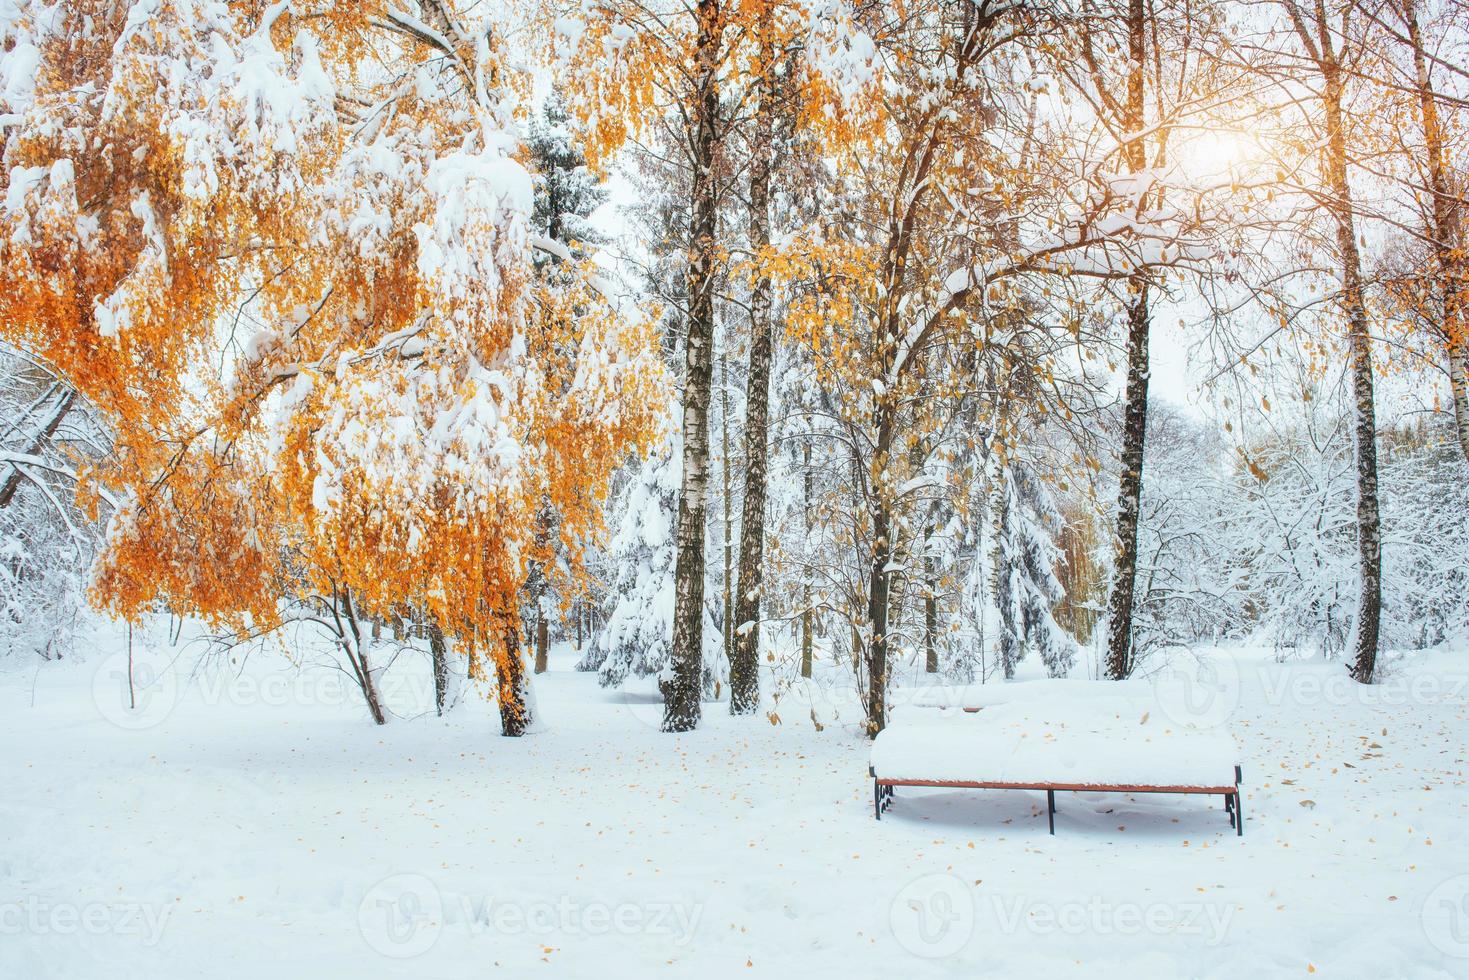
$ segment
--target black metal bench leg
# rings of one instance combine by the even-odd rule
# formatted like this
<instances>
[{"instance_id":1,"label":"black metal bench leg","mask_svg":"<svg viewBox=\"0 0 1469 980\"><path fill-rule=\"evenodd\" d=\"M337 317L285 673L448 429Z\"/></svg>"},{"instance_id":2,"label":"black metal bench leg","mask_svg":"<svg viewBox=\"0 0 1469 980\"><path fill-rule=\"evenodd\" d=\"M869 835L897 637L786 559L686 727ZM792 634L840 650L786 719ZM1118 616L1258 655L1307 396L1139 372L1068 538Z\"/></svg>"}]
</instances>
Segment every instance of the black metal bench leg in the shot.
<instances>
[{"instance_id":1,"label":"black metal bench leg","mask_svg":"<svg viewBox=\"0 0 1469 980\"><path fill-rule=\"evenodd\" d=\"M881 787L874 778L874 810L875 818L880 821L882 808L882 800Z\"/></svg>"},{"instance_id":2,"label":"black metal bench leg","mask_svg":"<svg viewBox=\"0 0 1469 980\"><path fill-rule=\"evenodd\" d=\"M1235 765L1236 789L1234 795L1234 812L1233 814L1234 824L1238 837L1242 837L1243 818L1241 805L1242 801L1239 789L1242 779L1242 769L1240 765Z\"/></svg>"},{"instance_id":3,"label":"black metal bench leg","mask_svg":"<svg viewBox=\"0 0 1469 980\"><path fill-rule=\"evenodd\" d=\"M1052 836L1054 836L1054 820L1055 810L1054 789L1047 789L1048 809L1049 831Z\"/></svg>"}]
</instances>

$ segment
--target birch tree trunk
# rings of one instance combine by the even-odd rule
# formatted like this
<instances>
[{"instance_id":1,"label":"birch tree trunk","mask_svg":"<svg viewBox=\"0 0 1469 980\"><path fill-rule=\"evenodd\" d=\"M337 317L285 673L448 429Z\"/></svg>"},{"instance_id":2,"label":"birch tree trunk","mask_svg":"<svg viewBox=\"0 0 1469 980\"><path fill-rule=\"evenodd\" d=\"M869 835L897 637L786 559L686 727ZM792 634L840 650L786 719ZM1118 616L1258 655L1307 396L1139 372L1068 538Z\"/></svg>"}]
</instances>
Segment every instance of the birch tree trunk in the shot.
<instances>
[{"instance_id":1,"label":"birch tree trunk","mask_svg":"<svg viewBox=\"0 0 1469 980\"><path fill-rule=\"evenodd\" d=\"M812 598L809 569L803 571L801 624L802 640L800 673L803 678L812 677L813 657L813 644L812 631L813 627ZM812 488L811 459L811 446L808 438L803 448L803 528L809 542L811 528L810 523L810 515Z\"/></svg>"},{"instance_id":2,"label":"birch tree trunk","mask_svg":"<svg viewBox=\"0 0 1469 980\"><path fill-rule=\"evenodd\" d=\"M386 715L381 702L359 619L348 589L334 589L331 610L334 620L338 643L348 660L374 723L378 725L386 724Z\"/></svg>"},{"instance_id":3,"label":"birch tree trunk","mask_svg":"<svg viewBox=\"0 0 1469 980\"><path fill-rule=\"evenodd\" d=\"M939 665L937 642L938 627L937 604L937 573L936 562L932 555L925 555L924 635L925 639L925 673L938 673Z\"/></svg>"},{"instance_id":4,"label":"birch tree trunk","mask_svg":"<svg viewBox=\"0 0 1469 980\"><path fill-rule=\"evenodd\" d=\"M1348 348L1353 396L1358 495L1357 513L1360 579L1354 660L1349 672L1360 683L1373 682L1379 637L1381 594L1381 550L1375 434L1374 370L1350 187L1346 171L1347 157L1342 108L1343 84L1340 68L1330 54L1330 38L1322 28L1328 167L1343 288L1343 304L1349 323Z\"/></svg>"},{"instance_id":5,"label":"birch tree trunk","mask_svg":"<svg viewBox=\"0 0 1469 980\"><path fill-rule=\"evenodd\" d=\"M1348 323L1348 353L1354 408L1353 424L1358 488L1357 521L1360 583L1355 628L1355 648L1349 672L1360 684L1373 682L1379 638L1381 598L1381 544L1375 435L1375 403L1372 353L1350 183L1347 170L1348 156L1343 116L1344 76L1324 2L1317 0L1309 12L1294 0L1285 1L1295 32L1323 80L1321 97L1326 123L1326 141L1323 149L1329 212L1334 224L1342 291L1340 302Z\"/></svg>"},{"instance_id":6,"label":"birch tree trunk","mask_svg":"<svg viewBox=\"0 0 1469 980\"><path fill-rule=\"evenodd\" d=\"M1450 336L1447 342L1447 358L1451 389L1452 405L1457 436L1462 454L1469 461L1469 357L1466 353L1466 339L1462 335L1457 338Z\"/></svg>"},{"instance_id":7,"label":"birch tree trunk","mask_svg":"<svg viewBox=\"0 0 1469 980\"><path fill-rule=\"evenodd\" d=\"M762 273L755 283L751 299L751 342L748 367L745 435L746 462L732 650L730 658L731 714L752 714L759 705L760 618L763 581L763 555L768 465L768 422L769 384L772 355L772 285L770 277ZM771 238L769 200L773 155L773 117L775 112L774 41L768 8L760 23L762 63L766 68L761 83L750 175L750 248L757 256L769 247Z\"/></svg>"},{"instance_id":8,"label":"birch tree trunk","mask_svg":"<svg viewBox=\"0 0 1469 980\"><path fill-rule=\"evenodd\" d=\"M689 268L689 306L684 397L682 480L676 528L675 597L671 663L660 684L665 706L662 728L669 733L694 730L700 717L700 686L705 579L705 543L709 462L708 421L712 377L713 305L716 221L717 217L713 167L716 150L719 101L718 73L722 14L718 0L699 0L697 7L698 33L694 66L697 96L693 106L693 170Z\"/></svg>"},{"instance_id":9,"label":"birch tree trunk","mask_svg":"<svg viewBox=\"0 0 1469 980\"><path fill-rule=\"evenodd\" d=\"M1109 602L1109 628L1106 676L1118 681L1129 676L1135 664L1133 619L1138 553L1138 525L1143 475L1149 380L1149 336L1150 332L1149 285L1146 276L1140 273L1129 277L1127 313L1127 372L1121 454L1121 472L1116 521L1116 552ZM1129 59L1126 100L1120 126L1126 134L1140 133L1144 130L1145 115L1146 13L1143 0L1129 0L1127 23ZM1145 141L1136 137L1124 146L1124 158L1132 172L1141 172L1147 165Z\"/></svg>"},{"instance_id":10,"label":"birch tree trunk","mask_svg":"<svg viewBox=\"0 0 1469 980\"><path fill-rule=\"evenodd\" d=\"M721 383L721 416L723 504L723 563L724 567L722 617L724 647L726 651L732 650L734 625L734 532L732 494L728 361L726 352L720 352Z\"/></svg>"}]
</instances>

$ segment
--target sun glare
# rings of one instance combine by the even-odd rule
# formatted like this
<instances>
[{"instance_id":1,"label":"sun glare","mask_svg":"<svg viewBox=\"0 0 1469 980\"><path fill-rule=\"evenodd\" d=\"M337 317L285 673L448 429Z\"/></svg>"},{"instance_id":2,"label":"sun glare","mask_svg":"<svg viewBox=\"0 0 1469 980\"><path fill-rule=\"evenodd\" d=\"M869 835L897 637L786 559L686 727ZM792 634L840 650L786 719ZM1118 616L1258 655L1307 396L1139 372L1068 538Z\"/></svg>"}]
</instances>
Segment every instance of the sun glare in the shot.
<instances>
[{"instance_id":1,"label":"sun glare","mask_svg":"<svg viewBox=\"0 0 1469 980\"><path fill-rule=\"evenodd\" d=\"M1192 130L1175 144L1174 158L1179 168L1192 180L1237 176L1241 170L1258 163L1266 156L1265 151L1256 137L1242 130L1221 127Z\"/></svg>"}]
</instances>

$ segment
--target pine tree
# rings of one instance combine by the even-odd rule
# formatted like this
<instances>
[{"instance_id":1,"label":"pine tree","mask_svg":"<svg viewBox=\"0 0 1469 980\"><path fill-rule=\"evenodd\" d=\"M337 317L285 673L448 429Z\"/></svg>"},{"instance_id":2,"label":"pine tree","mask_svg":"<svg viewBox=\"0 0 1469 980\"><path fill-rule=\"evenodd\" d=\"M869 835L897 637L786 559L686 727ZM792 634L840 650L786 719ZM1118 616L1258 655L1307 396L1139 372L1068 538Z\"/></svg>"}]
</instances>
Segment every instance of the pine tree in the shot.
<instances>
[{"instance_id":1,"label":"pine tree","mask_svg":"<svg viewBox=\"0 0 1469 980\"><path fill-rule=\"evenodd\" d=\"M1029 464L1010 462L1004 466L997 495L994 594L1000 625L998 644L999 659L1007 679L1014 677L1015 665L1032 649L1040 657L1049 677L1066 677L1075 659L1075 642L1055 621L1052 610L1064 592L1054 569L1061 556L1055 542L1062 520L1051 493Z\"/></svg>"},{"instance_id":2,"label":"pine tree","mask_svg":"<svg viewBox=\"0 0 1469 980\"><path fill-rule=\"evenodd\" d=\"M678 484L677 453L673 452L676 437L670 436L639 466L616 508L622 515L609 546L618 573L607 604L605 625L592 644L599 662L598 679L603 687L620 686L629 675L643 677L662 670L669 661L672 629L674 551L673 523L675 519Z\"/></svg>"},{"instance_id":3,"label":"pine tree","mask_svg":"<svg viewBox=\"0 0 1469 980\"><path fill-rule=\"evenodd\" d=\"M533 173L535 195L530 225L537 232L535 262L540 277L554 288L575 276L574 264L587 260L601 237L587 220L609 197L601 180L587 165L580 137L572 128L573 123L560 92L555 90L543 101L540 113L530 123L526 144ZM546 500L537 516L536 546L528 566L526 596L523 613L523 633L534 652L534 674L547 670L551 618L555 615L553 591L554 566L561 560L555 545L557 516L553 505Z\"/></svg>"},{"instance_id":4,"label":"pine tree","mask_svg":"<svg viewBox=\"0 0 1469 980\"><path fill-rule=\"evenodd\" d=\"M588 166L579 136L572 130L573 120L560 92L556 90L545 98L539 114L531 122L526 143L534 173L535 193L532 226L554 243L565 246L568 253L576 259L586 258L591 246L602 244L602 237L587 219L608 200L609 193L604 183ZM537 265L560 261L562 257L551 251L543 251L537 258Z\"/></svg>"},{"instance_id":5,"label":"pine tree","mask_svg":"<svg viewBox=\"0 0 1469 980\"><path fill-rule=\"evenodd\" d=\"M612 510L621 516L609 548L617 571L606 606L606 621L584 662L597 664L599 683L605 687L620 687L629 676L663 675L671 667L675 586L677 497L679 486L679 432L672 426L665 441L639 466ZM706 607L704 619L701 691L705 697L713 696L721 650L721 634Z\"/></svg>"}]
</instances>

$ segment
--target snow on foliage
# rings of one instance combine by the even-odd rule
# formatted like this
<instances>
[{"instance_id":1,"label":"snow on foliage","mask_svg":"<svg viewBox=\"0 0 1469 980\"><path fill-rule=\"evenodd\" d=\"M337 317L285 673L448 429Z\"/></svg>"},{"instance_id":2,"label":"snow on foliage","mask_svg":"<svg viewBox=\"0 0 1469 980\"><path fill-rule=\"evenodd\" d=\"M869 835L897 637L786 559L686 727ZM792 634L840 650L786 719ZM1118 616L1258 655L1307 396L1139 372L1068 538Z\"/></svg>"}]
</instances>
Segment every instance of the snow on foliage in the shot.
<instances>
[{"instance_id":1,"label":"snow on foliage","mask_svg":"<svg viewBox=\"0 0 1469 980\"><path fill-rule=\"evenodd\" d=\"M1354 471L1346 424L1340 413L1326 409L1297 413L1235 451L1179 417L1162 412L1148 432L1150 480L1145 489L1140 526L1140 560L1136 615L1139 641L1145 650L1231 638L1273 645L1281 655L1340 655L1350 647L1357 588ZM1385 431L1380 462L1384 504L1383 644L1390 649L1427 648L1469 631L1469 611L1460 598L1469 575L1463 556L1469 553L1468 467L1441 426L1415 426Z\"/></svg>"},{"instance_id":2,"label":"snow on foliage","mask_svg":"<svg viewBox=\"0 0 1469 980\"><path fill-rule=\"evenodd\" d=\"M1063 522L1050 493L1029 465L1015 461L1005 466L997 493L995 560L995 598L1000 624L999 655L1006 678L1013 677L1015 665L1029 652L1034 651L1051 677L1066 677L1075 659L1075 640L1056 624L1052 610L1064 593L1055 571L1060 555L1054 539Z\"/></svg>"},{"instance_id":3,"label":"snow on foliage","mask_svg":"<svg viewBox=\"0 0 1469 980\"><path fill-rule=\"evenodd\" d=\"M9 174L0 239L6 277L0 307L5 333L52 364L102 411L117 433L117 453L97 478L137 503L119 511L96 582L112 610L132 617L160 602L236 626L277 621L282 592L358 615L392 616L405 602L425 607L468 651L489 650L503 685L516 686L519 590L539 550L535 515L553 506L567 577L581 575L579 554L600 530L602 493L623 456L654 438L663 378L649 327L611 310L580 263L554 283L536 281L530 243L536 184L525 166L517 107L521 71L501 51L498 11L473 3L426 3L417 19L392 3L332 4L288 0L266 6L202 0L139 0L131 4L7 5L0 26L23 47L25 31L53 33L34 91L10 88L4 161Z\"/></svg>"},{"instance_id":4,"label":"snow on foliage","mask_svg":"<svg viewBox=\"0 0 1469 980\"><path fill-rule=\"evenodd\" d=\"M675 528L679 482L680 439L677 426L669 425L669 435L638 468L614 510L621 515L610 545L617 573L608 598L605 625L594 642L595 653L588 653L588 667L595 658L600 683L605 687L621 686L629 676L645 677L663 672L671 661L675 588ZM722 647L721 633L706 607L703 635L704 694L712 696Z\"/></svg>"}]
</instances>

